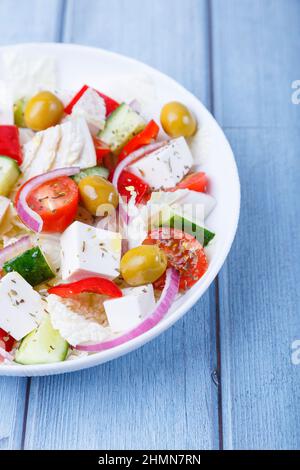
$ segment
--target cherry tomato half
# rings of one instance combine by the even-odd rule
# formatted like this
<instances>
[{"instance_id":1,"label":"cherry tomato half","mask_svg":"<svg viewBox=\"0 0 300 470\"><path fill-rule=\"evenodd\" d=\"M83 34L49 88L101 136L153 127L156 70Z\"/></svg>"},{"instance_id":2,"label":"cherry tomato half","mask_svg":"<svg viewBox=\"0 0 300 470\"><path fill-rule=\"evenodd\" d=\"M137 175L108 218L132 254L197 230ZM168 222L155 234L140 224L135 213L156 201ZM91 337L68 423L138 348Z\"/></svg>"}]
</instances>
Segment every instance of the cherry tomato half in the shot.
<instances>
[{"instance_id":1,"label":"cherry tomato half","mask_svg":"<svg viewBox=\"0 0 300 470\"><path fill-rule=\"evenodd\" d=\"M77 212L79 197L78 185L70 178L66 176L62 176L46 182L32 190L27 199L28 206L40 215L43 221L43 232L63 232L73 221ZM16 195L15 204L17 205L21 188Z\"/></svg>"},{"instance_id":2,"label":"cherry tomato half","mask_svg":"<svg viewBox=\"0 0 300 470\"><path fill-rule=\"evenodd\" d=\"M166 227L152 230L143 244L156 244L165 252L168 261L168 265L173 267L180 272L180 290L185 290L188 288L193 286L204 274L208 267L207 259L202 245L192 236L179 230ZM163 276L154 283L154 287L159 288L163 287L165 280L164 276Z\"/></svg>"},{"instance_id":3,"label":"cherry tomato half","mask_svg":"<svg viewBox=\"0 0 300 470\"><path fill-rule=\"evenodd\" d=\"M150 188L147 183L137 176L125 170L121 174L118 181L118 190L119 194L129 200L132 189L136 192L136 202L138 205L149 192L150 194Z\"/></svg>"},{"instance_id":4,"label":"cherry tomato half","mask_svg":"<svg viewBox=\"0 0 300 470\"><path fill-rule=\"evenodd\" d=\"M14 345L15 341L15 339L11 336L4 330L0 328L0 346L6 351L10 352L12 349Z\"/></svg>"},{"instance_id":5,"label":"cherry tomato half","mask_svg":"<svg viewBox=\"0 0 300 470\"><path fill-rule=\"evenodd\" d=\"M208 179L205 173L203 172L197 172L186 176L181 182L177 184L176 189L180 188L181 189L188 189L199 192L206 192L207 190L208 183Z\"/></svg>"}]
</instances>

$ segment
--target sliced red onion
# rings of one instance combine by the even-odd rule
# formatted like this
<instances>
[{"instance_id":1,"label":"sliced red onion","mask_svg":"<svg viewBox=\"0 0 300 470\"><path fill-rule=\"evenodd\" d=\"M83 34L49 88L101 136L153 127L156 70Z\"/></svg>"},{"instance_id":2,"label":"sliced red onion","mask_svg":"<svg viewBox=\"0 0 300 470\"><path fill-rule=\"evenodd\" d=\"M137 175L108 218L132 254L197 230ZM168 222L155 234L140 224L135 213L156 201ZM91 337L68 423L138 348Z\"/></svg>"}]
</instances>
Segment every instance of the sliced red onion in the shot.
<instances>
[{"instance_id":1,"label":"sliced red onion","mask_svg":"<svg viewBox=\"0 0 300 470\"><path fill-rule=\"evenodd\" d=\"M136 327L116 338L100 343L92 345L77 345L75 349L83 351L94 352L98 352L113 348L123 344L147 332L159 323L169 310L179 290L179 282L180 274L173 268L169 268L166 273L166 282L160 298L152 314L149 316Z\"/></svg>"},{"instance_id":2,"label":"sliced red onion","mask_svg":"<svg viewBox=\"0 0 300 470\"><path fill-rule=\"evenodd\" d=\"M8 360L12 362L14 361L14 357L8 352L0 346L0 357L1 357Z\"/></svg>"},{"instance_id":3,"label":"sliced red onion","mask_svg":"<svg viewBox=\"0 0 300 470\"><path fill-rule=\"evenodd\" d=\"M112 178L112 183L117 189L118 183L118 181L121 174L124 169L135 161L142 157L147 155L152 152L166 145L166 141L161 141L163 142L158 142L144 146L135 151L130 154L118 164L114 172L113 179Z\"/></svg>"},{"instance_id":4,"label":"sliced red onion","mask_svg":"<svg viewBox=\"0 0 300 470\"><path fill-rule=\"evenodd\" d=\"M25 236L16 241L17 242L12 243L1 250L0 251L0 268L2 268L5 262L15 257L31 248L33 245L30 236Z\"/></svg>"},{"instance_id":5,"label":"sliced red onion","mask_svg":"<svg viewBox=\"0 0 300 470\"><path fill-rule=\"evenodd\" d=\"M26 200L30 192L37 187L46 182L61 176L71 176L80 172L80 167L67 167L53 170L41 175L39 175L33 178L26 183L21 190L16 208L19 216L23 223L29 227L32 230L36 232L41 232L43 227L43 222L41 217L29 207Z\"/></svg>"}]
</instances>

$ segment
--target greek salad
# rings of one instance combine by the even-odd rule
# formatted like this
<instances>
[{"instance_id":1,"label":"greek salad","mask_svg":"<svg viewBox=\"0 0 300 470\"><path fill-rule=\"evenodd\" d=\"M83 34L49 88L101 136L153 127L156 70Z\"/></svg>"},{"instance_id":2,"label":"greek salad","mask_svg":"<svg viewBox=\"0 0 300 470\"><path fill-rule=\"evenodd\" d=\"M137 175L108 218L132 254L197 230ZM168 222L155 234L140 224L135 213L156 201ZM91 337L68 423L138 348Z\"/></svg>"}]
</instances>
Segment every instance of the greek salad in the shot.
<instances>
[{"instance_id":1,"label":"greek salad","mask_svg":"<svg viewBox=\"0 0 300 470\"><path fill-rule=\"evenodd\" d=\"M146 118L138 100L121 102L84 83L80 90L68 90L67 96L59 90L42 87L31 94L11 98L0 90L0 362L9 365L43 364L69 360L109 349L125 343L153 328L168 314L173 303L199 280L206 273L209 263L206 248L216 235L206 226L206 219L215 206L215 200L208 192L210 179L196 164L190 146L199 125L187 104L175 101L164 104L157 120Z\"/></svg>"}]
</instances>

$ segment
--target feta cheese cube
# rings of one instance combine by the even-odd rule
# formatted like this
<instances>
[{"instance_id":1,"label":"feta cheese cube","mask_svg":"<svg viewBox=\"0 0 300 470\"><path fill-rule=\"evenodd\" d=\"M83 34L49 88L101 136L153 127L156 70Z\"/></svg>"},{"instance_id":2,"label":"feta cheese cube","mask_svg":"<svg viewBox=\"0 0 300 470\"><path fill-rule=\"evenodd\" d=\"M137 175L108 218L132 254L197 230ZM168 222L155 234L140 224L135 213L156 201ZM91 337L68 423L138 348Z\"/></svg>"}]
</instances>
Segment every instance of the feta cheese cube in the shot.
<instances>
[{"instance_id":1,"label":"feta cheese cube","mask_svg":"<svg viewBox=\"0 0 300 470\"><path fill-rule=\"evenodd\" d=\"M155 298L152 284L147 285L123 289L123 297L118 298L106 301L103 303L109 324L113 332L115 333L129 330L138 324L155 309Z\"/></svg>"},{"instance_id":2,"label":"feta cheese cube","mask_svg":"<svg viewBox=\"0 0 300 470\"><path fill-rule=\"evenodd\" d=\"M152 190L173 188L189 171L193 163L193 158L189 148L184 138L180 137L169 142L168 144L144 157L131 165L128 169L130 171L144 180L150 185Z\"/></svg>"},{"instance_id":3,"label":"feta cheese cube","mask_svg":"<svg viewBox=\"0 0 300 470\"><path fill-rule=\"evenodd\" d=\"M121 235L118 233L93 227L83 223L76 221L68 227L61 237L61 263L62 279L75 281L88 276L98 276L110 279L114 279L119 275L119 271L121 254Z\"/></svg>"},{"instance_id":4,"label":"feta cheese cube","mask_svg":"<svg viewBox=\"0 0 300 470\"><path fill-rule=\"evenodd\" d=\"M23 162L21 168L23 175L25 181L32 177L54 169L72 166L78 166L81 168L88 168L96 165L96 154L92 138L87 124L84 118L80 117L72 117L65 122L35 134L33 138L23 146Z\"/></svg>"},{"instance_id":5,"label":"feta cheese cube","mask_svg":"<svg viewBox=\"0 0 300 470\"><path fill-rule=\"evenodd\" d=\"M13 100L28 96L32 96L40 90L55 90L57 81L57 60L52 56L47 56L36 50L31 48L26 50L24 47L14 47L14 48L3 51L1 55L3 68L1 74L7 84L8 82L12 92Z\"/></svg>"},{"instance_id":6,"label":"feta cheese cube","mask_svg":"<svg viewBox=\"0 0 300 470\"><path fill-rule=\"evenodd\" d=\"M99 131L103 129L105 124L106 111L106 107L103 99L93 88L88 88L75 104L72 110L72 116L82 116L86 121L92 134L92 135L96 135Z\"/></svg>"},{"instance_id":7,"label":"feta cheese cube","mask_svg":"<svg viewBox=\"0 0 300 470\"><path fill-rule=\"evenodd\" d=\"M21 275L15 272L10 272L1 279L0 286L0 327L17 340L20 340L38 326L42 318L44 312L43 307L43 301L39 294L34 290L30 284L25 281Z\"/></svg>"},{"instance_id":8,"label":"feta cheese cube","mask_svg":"<svg viewBox=\"0 0 300 470\"><path fill-rule=\"evenodd\" d=\"M0 125L13 125L14 123L13 99L12 98L11 92L5 81L1 80L0 81Z\"/></svg>"}]
</instances>

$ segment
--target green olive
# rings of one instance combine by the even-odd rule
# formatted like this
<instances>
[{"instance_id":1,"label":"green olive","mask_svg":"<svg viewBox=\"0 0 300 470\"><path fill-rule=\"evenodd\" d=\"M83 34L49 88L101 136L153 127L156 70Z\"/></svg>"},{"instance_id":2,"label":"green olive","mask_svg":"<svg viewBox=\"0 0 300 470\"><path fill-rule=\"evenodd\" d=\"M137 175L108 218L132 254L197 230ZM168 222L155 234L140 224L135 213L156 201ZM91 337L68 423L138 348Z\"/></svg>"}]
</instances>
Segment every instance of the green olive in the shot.
<instances>
[{"instance_id":1,"label":"green olive","mask_svg":"<svg viewBox=\"0 0 300 470\"><path fill-rule=\"evenodd\" d=\"M132 286L137 286L156 281L165 271L167 267L167 259L165 253L156 245L143 245L131 249L125 253L121 260L120 268L122 276L127 283Z\"/></svg>"},{"instance_id":2,"label":"green olive","mask_svg":"<svg viewBox=\"0 0 300 470\"><path fill-rule=\"evenodd\" d=\"M82 202L85 207L92 215L99 216L104 216L113 213L119 202L119 198L118 193L115 187L108 181L104 178L98 175L91 175L85 177L81 179L78 185L79 190Z\"/></svg>"},{"instance_id":3,"label":"green olive","mask_svg":"<svg viewBox=\"0 0 300 470\"><path fill-rule=\"evenodd\" d=\"M197 127L197 123L195 118L191 111L183 104L179 102L173 101L175 102L170 102L164 105L161 111L160 119L163 128L168 135L174 138L181 137L189 137L193 135L196 131Z\"/></svg>"},{"instance_id":4,"label":"green olive","mask_svg":"<svg viewBox=\"0 0 300 470\"><path fill-rule=\"evenodd\" d=\"M55 95L48 91L42 91L37 94L30 99L27 103L25 108L24 117L26 126L36 131L44 130L59 123L63 115L64 111L64 107L62 103Z\"/></svg>"},{"instance_id":5,"label":"green olive","mask_svg":"<svg viewBox=\"0 0 300 470\"><path fill-rule=\"evenodd\" d=\"M14 122L16 126L24 128L26 126L24 118L24 110L26 105L26 101L25 98L21 98L15 102L14 105Z\"/></svg>"}]
</instances>

